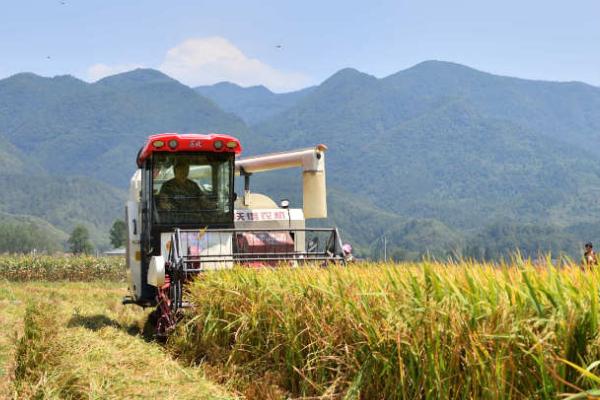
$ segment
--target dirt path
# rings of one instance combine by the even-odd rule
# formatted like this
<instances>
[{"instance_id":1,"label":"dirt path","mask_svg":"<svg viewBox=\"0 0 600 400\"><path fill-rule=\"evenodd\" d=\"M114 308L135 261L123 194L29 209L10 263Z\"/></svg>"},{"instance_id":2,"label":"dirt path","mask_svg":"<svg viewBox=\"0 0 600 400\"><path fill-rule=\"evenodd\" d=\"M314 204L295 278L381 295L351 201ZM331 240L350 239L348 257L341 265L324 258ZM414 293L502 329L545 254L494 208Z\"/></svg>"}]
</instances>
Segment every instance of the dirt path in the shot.
<instances>
[{"instance_id":1,"label":"dirt path","mask_svg":"<svg viewBox=\"0 0 600 400\"><path fill-rule=\"evenodd\" d=\"M2 328L0 332L0 399L16 397L12 373L15 362L15 337L23 333L23 320L27 306L30 302L43 301L50 304L45 309L54 310L47 326L41 324L41 331L52 330L53 337L44 349L48 357L38 371L32 371L31 376L37 376L36 381L21 381L19 398L36 395L45 398L69 398L83 395L90 398L116 399L123 398L206 399L220 399L232 397L224 390L206 380L200 368L183 367L170 357L159 344L145 339L141 333L147 313L136 307L120 305L120 300L125 291L123 284L105 283L5 283L0 283L0 321ZM35 347L28 344L22 348Z\"/></svg>"}]
</instances>

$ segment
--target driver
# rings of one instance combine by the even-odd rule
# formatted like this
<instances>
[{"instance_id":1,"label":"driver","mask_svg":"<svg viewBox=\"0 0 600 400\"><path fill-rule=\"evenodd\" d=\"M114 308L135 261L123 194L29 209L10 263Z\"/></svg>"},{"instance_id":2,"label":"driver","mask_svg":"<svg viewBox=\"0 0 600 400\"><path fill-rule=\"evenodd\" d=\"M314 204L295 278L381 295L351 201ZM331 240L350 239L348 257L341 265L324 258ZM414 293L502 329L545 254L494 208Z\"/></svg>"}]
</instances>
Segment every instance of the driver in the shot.
<instances>
[{"instance_id":1,"label":"driver","mask_svg":"<svg viewBox=\"0 0 600 400\"><path fill-rule=\"evenodd\" d=\"M203 193L197 184L188 178L189 170L189 162L186 160L177 160L174 166L174 178L168 181L163 184L158 195L159 207L165 210L198 211L198 208L202 208L204 203Z\"/></svg>"}]
</instances>

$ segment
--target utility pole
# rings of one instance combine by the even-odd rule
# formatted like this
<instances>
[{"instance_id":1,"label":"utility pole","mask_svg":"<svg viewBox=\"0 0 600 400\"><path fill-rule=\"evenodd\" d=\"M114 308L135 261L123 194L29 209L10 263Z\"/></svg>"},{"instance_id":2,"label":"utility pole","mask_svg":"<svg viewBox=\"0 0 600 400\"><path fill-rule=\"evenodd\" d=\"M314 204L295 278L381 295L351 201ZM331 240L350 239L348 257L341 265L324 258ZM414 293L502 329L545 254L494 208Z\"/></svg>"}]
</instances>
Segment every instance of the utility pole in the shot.
<instances>
[{"instance_id":1,"label":"utility pole","mask_svg":"<svg viewBox=\"0 0 600 400\"><path fill-rule=\"evenodd\" d=\"M369 247L370 249L373 248L370 252L371 256L375 259L377 260L381 260L380 256L381 256L380 250L382 249L379 246L380 240L383 244L383 256L384 261L387 261L387 238L385 234L382 234L382 235L376 238Z\"/></svg>"},{"instance_id":2,"label":"utility pole","mask_svg":"<svg viewBox=\"0 0 600 400\"><path fill-rule=\"evenodd\" d=\"M385 235L383 236L384 250L384 262L387 262L387 239Z\"/></svg>"}]
</instances>

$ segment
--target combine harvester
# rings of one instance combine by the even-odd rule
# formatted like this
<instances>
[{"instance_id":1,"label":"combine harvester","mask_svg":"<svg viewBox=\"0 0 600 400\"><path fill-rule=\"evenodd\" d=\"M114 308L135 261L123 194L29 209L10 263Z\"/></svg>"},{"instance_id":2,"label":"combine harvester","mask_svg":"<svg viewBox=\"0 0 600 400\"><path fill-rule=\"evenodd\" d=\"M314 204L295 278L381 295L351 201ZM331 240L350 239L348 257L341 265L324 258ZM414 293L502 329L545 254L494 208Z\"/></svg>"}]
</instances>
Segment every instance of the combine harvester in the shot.
<instances>
[{"instance_id":1,"label":"combine harvester","mask_svg":"<svg viewBox=\"0 0 600 400\"><path fill-rule=\"evenodd\" d=\"M154 315L157 335L165 335L174 327L181 309L187 305L183 298L184 284L202 271L231 268L236 264L252 267L285 264L295 266L305 263L345 263L345 255L337 228L306 228L305 219L327 217L324 154L327 146L319 145L314 148L236 159L243 149L236 138L221 134L184 134L168 133L150 136L137 157L137 170L131 179L129 197L126 206L126 219L128 227L127 260L130 294L122 302L147 307L157 306ZM303 209L288 208L290 202L283 200L279 206L267 196L250 192L250 176L255 173L295 167L303 169ZM244 180L243 196L239 199L234 191L234 176L241 176Z\"/></svg>"}]
</instances>

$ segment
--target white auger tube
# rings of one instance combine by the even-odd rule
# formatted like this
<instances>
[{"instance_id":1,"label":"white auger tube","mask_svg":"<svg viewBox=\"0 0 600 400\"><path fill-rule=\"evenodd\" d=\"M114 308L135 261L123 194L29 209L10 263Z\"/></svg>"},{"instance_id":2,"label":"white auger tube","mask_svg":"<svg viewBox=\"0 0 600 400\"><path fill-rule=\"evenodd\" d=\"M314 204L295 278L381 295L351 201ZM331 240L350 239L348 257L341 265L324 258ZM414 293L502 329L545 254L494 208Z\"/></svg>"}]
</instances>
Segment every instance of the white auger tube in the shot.
<instances>
[{"instance_id":1,"label":"white auger tube","mask_svg":"<svg viewBox=\"0 0 600 400\"><path fill-rule=\"evenodd\" d=\"M273 153L237 160L235 164L236 174L240 175L249 174L288 168L302 168L303 180L303 205L304 215L306 219L327 217L326 185L325 168L325 159L324 154L327 149L326 145L320 144L312 148L308 148L284 152Z\"/></svg>"}]
</instances>

